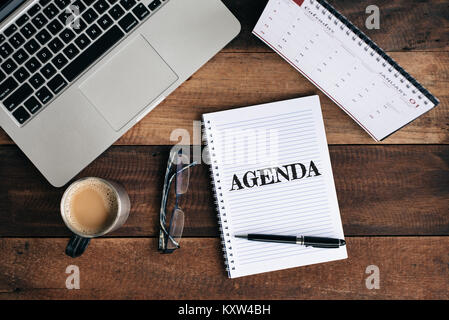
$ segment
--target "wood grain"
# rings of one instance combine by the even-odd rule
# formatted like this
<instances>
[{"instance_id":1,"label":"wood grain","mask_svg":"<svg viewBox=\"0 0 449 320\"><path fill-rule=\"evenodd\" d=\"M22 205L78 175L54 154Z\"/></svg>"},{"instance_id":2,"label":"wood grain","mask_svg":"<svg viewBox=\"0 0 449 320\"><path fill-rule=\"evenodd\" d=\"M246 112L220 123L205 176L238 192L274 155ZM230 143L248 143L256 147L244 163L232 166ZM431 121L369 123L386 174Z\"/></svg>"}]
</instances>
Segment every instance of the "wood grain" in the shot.
<instances>
[{"instance_id":1,"label":"wood grain","mask_svg":"<svg viewBox=\"0 0 449 320\"><path fill-rule=\"evenodd\" d=\"M397 0L393 1L383 0L353 0L335 1L329 2L362 31L386 51L410 51L414 50L433 51L447 51L449 47L449 35L447 31L449 27L449 9L447 1L435 0L428 1L412 0ZM253 1L243 0L225 0L223 1L236 16L242 24L241 34L224 49L230 52L269 52L268 48L254 37L251 33L267 2L266 0ZM368 15L364 12L369 5L377 5L380 10L380 30L368 30L365 26L365 22Z\"/></svg>"},{"instance_id":2,"label":"wood grain","mask_svg":"<svg viewBox=\"0 0 449 320\"><path fill-rule=\"evenodd\" d=\"M449 273L449 237L398 237L360 238L347 238L349 259L234 279L228 279L225 273L219 239L184 239L182 249L171 255L161 255L156 251L156 239L94 239L82 257L74 259L65 256L63 251L68 239L0 239L0 299L188 299L192 300L205 299L434 299L449 299ZM65 284L67 276L65 272L68 265L77 265L80 270L80 290L67 290ZM364 272L369 265L378 265L380 273L380 289L368 290L364 281L369 275Z\"/></svg>"},{"instance_id":3,"label":"wood grain","mask_svg":"<svg viewBox=\"0 0 449 320\"><path fill-rule=\"evenodd\" d=\"M67 258L63 253L69 234L59 215L59 202L64 190L51 187L0 128L0 299L449 299L449 81L449 4L443 0L351 0L330 2L442 101L440 105L378 145L350 118L315 87L254 36L251 32L267 1L223 0L242 23L241 34L107 151L77 177L96 176L121 182L128 190L132 203L132 212L125 226L107 237L93 240L84 256L78 259ZM192 138L193 123L204 113L304 96L313 94L320 95L336 186L350 259L231 280L225 274L207 165L196 166L192 174L190 190L180 203L186 212L186 225L181 250L172 255L159 255L156 250L160 194L170 145L177 144L178 135L170 136L175 129L186 130ZM373 4L381 9L381 30L365 30L366 7ZM67 290L65 286L67 265L79 265L81 273L81 290ZM365 283L367 265L377 265L380 269L380 290L367 290Z\"/></svg>"},{"instance_id":4,"label":"wood grain","mask_svg":"<svg viewBox=\"0 0 449 320\"><path fill-rule=\"evenodd\" d=\"M337 192L346 235L449 235L449 146L331 146L330 152ZM17 148L12 146L2 146L0 153L0 236L16 237L41 236L62 236L69 235L59 215L59 202L64 190L51 187ZM117 146L111 148L78 176L96 176L121 182L127 189L131 198L132 210L128 223L111 236L153 236L157 234L160 199L169 147L165 146L129 147ZM200 165L193 170L189 192L180 205L185 209L187 218L185 234L191 236L218 236L218 231L207 165Z\"/></svg>"},{"instance_id":5,"label":"wood grain","mask_svg":"<svg viewBox=\"0 0 449 320\"><path fill-rule=\"evenodd\" d=\"M117 144L124 145L168 145L177 143L177 136L171 138L172 132L177 129L187 130L192 141L193 121L201 119L201 114L233 108L294 98L315 94L320 95L328 142L332 144L372 144L376 142L342 110L307 80L275 53L256 53L250 54L220 53L187 81L146 117L119 140ZM449 82L449 52L415 52L411 53L393 53L393 57L435 95L441 100L440 105L385 140L383 144L424 144L449 143L449 91L447 90ZM0 128L0 144L11 144L12 142Z\"/></svg>"}]
</instances>

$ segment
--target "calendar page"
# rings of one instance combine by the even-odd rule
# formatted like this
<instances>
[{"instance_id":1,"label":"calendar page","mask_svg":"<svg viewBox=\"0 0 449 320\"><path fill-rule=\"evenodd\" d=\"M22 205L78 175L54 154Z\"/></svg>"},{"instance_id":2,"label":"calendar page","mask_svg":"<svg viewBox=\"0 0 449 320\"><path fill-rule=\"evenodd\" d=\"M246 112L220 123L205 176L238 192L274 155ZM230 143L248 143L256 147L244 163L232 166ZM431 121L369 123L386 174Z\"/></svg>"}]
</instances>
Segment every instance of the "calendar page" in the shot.
<instances>
[{"instance_id":1,"label":"calendar page","mask_svg":"<svg viewBox=\"0 0 449 320\"><path fill-rule=\"evenodd\" d=\"M253 31L253 33L285 59L339 106L376 140L380 141L434 107L438 104L438 100L434 97L374 43L325 1L309 0L270 0Z\"/></svg>"}]
</instances>

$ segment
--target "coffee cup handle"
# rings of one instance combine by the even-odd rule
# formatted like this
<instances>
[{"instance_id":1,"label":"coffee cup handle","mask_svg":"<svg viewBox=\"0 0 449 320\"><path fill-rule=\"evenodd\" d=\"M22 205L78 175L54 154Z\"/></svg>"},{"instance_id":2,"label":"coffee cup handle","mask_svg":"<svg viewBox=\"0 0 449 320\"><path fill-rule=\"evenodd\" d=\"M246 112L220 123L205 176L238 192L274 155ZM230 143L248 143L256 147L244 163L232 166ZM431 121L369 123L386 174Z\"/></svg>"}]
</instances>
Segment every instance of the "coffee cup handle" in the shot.
<instances>
[{"instance_id":1,"label":"coffee cup handle","mask_svg":"<svg viewBox=\"0 0 449 320\"><path fill-rule=\"evenodd\" d=\"M67 245L65 252L66 254L67 255L73 258L76 258L82 255L86 249L90 241L90 238L86 238L73 234Z\"/></svg>"}]
</instances>

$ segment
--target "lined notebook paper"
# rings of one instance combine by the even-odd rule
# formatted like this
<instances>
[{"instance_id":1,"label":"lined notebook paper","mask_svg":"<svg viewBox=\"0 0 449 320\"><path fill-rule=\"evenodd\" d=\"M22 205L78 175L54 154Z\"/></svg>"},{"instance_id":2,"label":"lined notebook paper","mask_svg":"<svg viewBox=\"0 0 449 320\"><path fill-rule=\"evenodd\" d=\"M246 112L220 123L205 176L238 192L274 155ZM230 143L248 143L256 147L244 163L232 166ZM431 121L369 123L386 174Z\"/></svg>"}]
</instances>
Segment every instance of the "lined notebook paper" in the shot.
<instances>
[{"instance_id":1,"label":"lined notebook paper","mask_svg":"<svg viewBox=\"0 0 449 320\"><path fill-rule=\"evenodd\" d=\"M231 278L288 268L347 258L346 248L330 249L313 248L289 244L258 242L235 238L234 235L253 233L344 238L319 100L318 96L297 99L207 114L203 115L206 141L209 149L211 164L211 174L215 192L226 265Z\"/></svg>"},{"instance_id":2,"label":"lined notebook paper","mask_svg":"<svg viewBox=\"0 0 449 320\"><path fill-rule=\"evenodd\" d=\"M270 0L254 29L253 33L273 49L338 105L377 141L381 140L436 106L439 102L435 97L412 77L377 45L324 0Z\"/></svg>"}]
</instances>

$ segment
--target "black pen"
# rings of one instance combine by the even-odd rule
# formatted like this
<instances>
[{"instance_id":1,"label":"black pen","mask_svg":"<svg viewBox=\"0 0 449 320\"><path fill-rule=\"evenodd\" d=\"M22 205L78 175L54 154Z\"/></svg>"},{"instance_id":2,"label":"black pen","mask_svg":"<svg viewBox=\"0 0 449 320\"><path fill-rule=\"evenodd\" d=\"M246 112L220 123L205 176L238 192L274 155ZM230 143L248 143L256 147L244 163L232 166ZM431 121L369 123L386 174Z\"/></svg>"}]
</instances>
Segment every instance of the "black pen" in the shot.
<instances>
[{"instance_id":1,"label":"black pen","mask_svg":"<svg viewBox=\"0 0 449 320\"><path fill-rule=\"evenodd\" d=\"M235 235L236 238L241 238L253 241L273 242L280 243L286 243L295 244L314 247L317 248L338 248L341 246L347 245L346 244L345 240L340 239L326 238L322 237L302 236L298 237L294 236L272 235L262 234L250 234L246 235Z\"/></svg>"}]
</instances>

